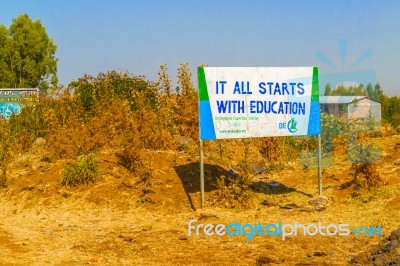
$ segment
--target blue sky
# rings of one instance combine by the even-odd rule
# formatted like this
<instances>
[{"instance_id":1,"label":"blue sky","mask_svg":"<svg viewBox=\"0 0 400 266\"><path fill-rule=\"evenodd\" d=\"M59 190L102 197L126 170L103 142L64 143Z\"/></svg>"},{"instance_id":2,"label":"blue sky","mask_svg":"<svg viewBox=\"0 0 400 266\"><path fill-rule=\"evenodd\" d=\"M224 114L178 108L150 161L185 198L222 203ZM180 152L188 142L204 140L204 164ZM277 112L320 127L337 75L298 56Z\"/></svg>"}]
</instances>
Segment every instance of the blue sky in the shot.
<instances>
[{"instance_id":1,"label":"blue sky","mask_svg":"<svg viewBox=\"0 0 400 266\"><path fill-rule=\"evenodd\" d=\"M80 0L57 1L51 0L0 0L0 23L9 26L13 18L25 13L35 20L39 18L58 47L56 55L59 59L58 72L60 83L65 84L86 74L95 75L99 72L114 70L128 71L136 75L143 75L152 80L156 80L159 64L167 63L170 76L174 81L179 63L185 62L189 63L196 81L195 68L202 63L211 66L320 66L320 76L328 78L332 75L344 81L352 81L368 74L367 79L380 82L387 95L400 95L399 85L400 69L398 65L400 61L400 1L392 0L380 1L345 0L341 1L251 0L206 0L200 1L178 0L134 0L130 1ZM330 66L322 57L329 60L335 67ZM352 66L358 59L362 59L359 64Z\"/></svg>"}]
</instances>

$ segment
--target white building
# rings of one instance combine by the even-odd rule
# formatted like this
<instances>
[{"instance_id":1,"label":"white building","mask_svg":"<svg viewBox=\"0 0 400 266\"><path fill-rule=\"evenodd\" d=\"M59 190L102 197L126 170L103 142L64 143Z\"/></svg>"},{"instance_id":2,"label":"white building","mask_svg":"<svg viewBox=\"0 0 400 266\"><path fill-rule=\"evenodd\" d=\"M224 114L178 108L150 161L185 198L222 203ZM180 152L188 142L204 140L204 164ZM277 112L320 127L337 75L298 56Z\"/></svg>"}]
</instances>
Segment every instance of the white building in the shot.
<instances>
[{"instance_id":1,"label":"white building","mask_svg":"<svg viewBox=\"0 0 400 266\"><path fill-rule=\"evenodd\" d=\"M354 120L366 118L373 118L375 122L381 122L381 103L378 101L370 98L366 96L320 96L320 100L321 112L326 112L337 115L344 116L349 120Z\"/></svg>"}]
</instances>

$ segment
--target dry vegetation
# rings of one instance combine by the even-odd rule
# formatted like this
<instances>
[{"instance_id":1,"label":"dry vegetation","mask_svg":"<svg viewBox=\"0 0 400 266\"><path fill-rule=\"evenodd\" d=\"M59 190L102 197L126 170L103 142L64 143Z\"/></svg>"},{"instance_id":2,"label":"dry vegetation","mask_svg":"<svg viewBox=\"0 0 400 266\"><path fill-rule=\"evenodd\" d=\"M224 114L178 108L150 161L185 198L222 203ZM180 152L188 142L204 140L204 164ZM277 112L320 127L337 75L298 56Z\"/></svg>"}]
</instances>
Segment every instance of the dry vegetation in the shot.
<instances>
[{"instance_id":1,"label":"dry vegetation","mask_svg":"<svg viewBox=\"0 0 400 266\"><path fill-rule=\"evenodd\" d=\"M0 237L1 265L257 265L347 265L351 263L368 264L370 253L383 238L351 235L347 237L290 237L284 241L279 238L258 236L248 242L243 237L187 236L187 223L192 217L203 223L278 223L347 223L352 227L364 225L381 225L386 236L400 227L400 136L386 124L378 134L359 134L355 146L348 145L345 125L331 117L323 119L331 129L325 133L334 138L333 142L323 143L327 153L333 154L332 166L323 172L324 193L330 203L322 208L314 208L310 202L317 193L317 172L315 167L316 138L276 138L206 141L204 145L205 152L206 200L207 209L199 210L199 187L197 95L188 66L183 63L178 70L178 89L173 90L165 65L161 66L158 81L153 82L125 73L110 72L96 77L86 76L70 84L70 89L57 89L54 95L42 95L38 104L25 107L20 115L12 117L8 122L0 121L0 187ZM376 153L364 144L370 144L380 149L380 159L376 162ZM391 261L399 260L399 250L390 250ZM347 161L350 151L354 161Z\"/></svg>"}]
</instances>

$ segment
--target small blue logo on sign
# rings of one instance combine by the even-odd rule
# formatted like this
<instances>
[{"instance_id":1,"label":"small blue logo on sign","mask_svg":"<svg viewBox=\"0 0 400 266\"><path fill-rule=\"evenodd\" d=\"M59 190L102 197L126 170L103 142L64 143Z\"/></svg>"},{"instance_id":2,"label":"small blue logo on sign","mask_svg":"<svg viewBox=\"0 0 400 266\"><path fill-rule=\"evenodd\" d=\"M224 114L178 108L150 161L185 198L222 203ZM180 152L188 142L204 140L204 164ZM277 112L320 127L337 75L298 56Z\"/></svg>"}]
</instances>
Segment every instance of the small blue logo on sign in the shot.
<instances>
[{"instance_id":1,"label":"small blue logo on sign","mask_svg":"<svg viewBox=\"0 0 400 266\"><path fill-rule=\"evenodd\" d=\"M293 118L291 118L288 123L288 129L290 133L294 133L297 132L297 123L295 119Z\"/></svg>"}]
</instances>

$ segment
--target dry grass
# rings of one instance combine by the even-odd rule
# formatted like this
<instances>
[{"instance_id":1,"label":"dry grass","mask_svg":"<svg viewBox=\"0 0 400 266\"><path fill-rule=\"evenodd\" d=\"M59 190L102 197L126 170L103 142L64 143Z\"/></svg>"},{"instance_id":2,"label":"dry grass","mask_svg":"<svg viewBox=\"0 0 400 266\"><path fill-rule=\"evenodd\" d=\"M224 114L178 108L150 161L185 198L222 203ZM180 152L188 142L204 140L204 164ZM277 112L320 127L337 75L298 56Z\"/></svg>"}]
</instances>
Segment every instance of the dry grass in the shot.
<instances>
[{"instance_id":1,"label":"dry grass","mask_svg":"<svg viewBox=\"0 0 400 266\"><path fill-rule=\"evenodd\" d=\"M57 176L65 165L64 161L53 162L48 170L39 169L30 173L24 173L16 177L12 185L0 193L0 227L1 253L0 264L5 265L199 265L254 265L259 256L266 256L284 265L294 265L298 263L310 263L316 265L347 265L352 257L380 241L380 237L355 236L341 237L304 236L290 237L284 241L277 237L257 237L247 242L244 237L212 236L187 236L187 226L190 219L198 219L198 223L256 223L299 222L305 224L320 222L324 224L335 223L347 223L352 227L364 225L380 225L386 234L400 226L399 208L400 198L397 193L400 188L399 177L393 162L400 154L391 147L400 140L400 135L383 139L374 139L380 144L387 143L384 151L392 154L379 163L377 168L387 185L371 190L360 190L354 198L352 187L341 191L340 185L351 179L347 172L340 173L341 164L336 164L324 173L324 194L334 200L324 211L306 211L310 197L317 194L316 169L304 169L294 164L289 169L271 173L267 181L276 181L291 189L281 193L266 193L249 192L256 207L246 209L209 207L205 210L193 211L188 203L188 195L192 198L194 206L199 206L199 191L185 192L185 184L172 167L186 165L188 156L183 152L144 152L143 159L152 156L155 181L150 190L143 185L135 185L137 177L120 165L114 151L110 150L100 153L99 164L103 181L75 188L62 188L57 185ZM292 203L300 206L292 210L282 209L278 206L264 206L260 204L265 198L273 198L280 206ZM152 202L139 202L145 188ZM215 189L207 193L207 198L211 199L215 193ZM312 256L316 252L325 252L325 256ZM23 166L23 161L19 160L18 165ZM213 215L202 215L205 211ZM343 160L344 156L335 159Z\"/></svg>"}]
</instances>

